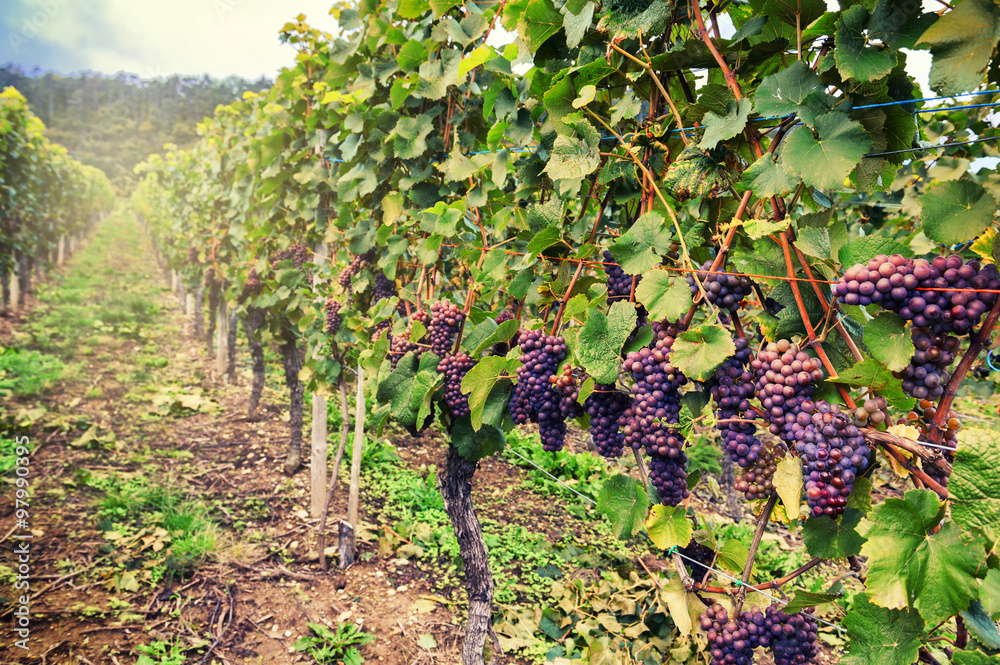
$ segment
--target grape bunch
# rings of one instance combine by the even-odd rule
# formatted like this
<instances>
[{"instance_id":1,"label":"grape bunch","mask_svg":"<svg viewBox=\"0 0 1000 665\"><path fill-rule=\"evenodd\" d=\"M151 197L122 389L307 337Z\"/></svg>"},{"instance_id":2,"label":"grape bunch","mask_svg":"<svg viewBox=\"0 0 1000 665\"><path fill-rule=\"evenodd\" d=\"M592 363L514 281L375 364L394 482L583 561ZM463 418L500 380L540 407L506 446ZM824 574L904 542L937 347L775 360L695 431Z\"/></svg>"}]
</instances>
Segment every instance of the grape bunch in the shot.
<instances>
[{"instance_id":1,"label":"grape bunch","mask_svg":"<svg viewBox=\"0 0 1000 665\"><path fill-rule=\"evenodd\" d=\"M407 353L414 351L419 356L421 352L421 344L424 338L421 338L420 342L415 342L411 341L414 323L419 322L426 326L429 320L427 313L423 311L419 311L414 313L405 330L392 338L390 342L390 349L391 365L394 370L400 359Z\"/></svg>"},{"instance_id":2,"label":"grape bunch","mask_svg":"<svg viewBox=\"0 0 1000 665\"><path fill-rule=\"evenodd\" d=\"M568 364L564 366L561 374L555 374L549 378L554 390L560 396L559 409L564 420L580 418L584 412L583 406L579 403L579 390L583 377L578 375L572 366Z\"/></svg>"},{"instance_id":3,"label":"grape bunch","mask_svg":"<svg viewBox=\"0 0 1000 665\"><path fill-rule=\"evenodd\" d=\"M900 372L893 374L902 380L902 388L906 393L919 400L942 395L950 376L946 370L954 362L961 343L958 337L940 333L936 334L927 329L914 328L911 335L915 351L909 365Z\"/></svg>"},{"instance_id":4,"label":"grape bunch","mask_svg":"<svg viewBox=\"0 0 1000 665\"><path fill-rule=\"evenodd\" d=\"M771 605L766 609L765 624L766 638L761 640L761 644L769 647L774 657L775 665L797 665L813 662L818 652L816 645L818 625L810 610L789 614L776 605Z\"/></svg>"},{"instance_id":5,"label":"grape bunch","mask_svg":"<svg viewBox=\"0 0 1000 665\"><path fill-rule=\"evenodd\" d=\"M563 448L567 429L561 407L562 397L556 392L549 389L537 404L536 411L540 439L544 450L550 452L558 452Z\"/></svg>"},{"instance_id":6,"label":"grape bunch","mask_svg":"<svg viewBox=\"0 0 1000 665\"><path fill-rule=\"evenodd\" d=\"M649 453L649 458L648 470L650 483L653 485L662 504L669 506L676 506L689 497L690 493L687 486L687 475L686 471L687 459L682 450L678 450L674 456L667 456L656 453Z\"/></svg>"},{"instance_id":7,"label":"grape bunch","mask_svg":"<svg viewBox=\"0 0 1000 665\"><path fill-rule=\"evenodd\" d=\"M677 549L678 553L682 555L685 565L688 569L691 576L699 580L703 580L708 573L715 558L715 551L695 541L691 540L687 546Z\"/></svg>"},{"instance_id":8,"label":"grape bunch","mask_svg":"<svg viewBox=\"0 0 1000 665\"><path fill-rule=\"evenodd\" d=\"M290 252L290 258L292 259L293 263L297 269L301 270L302 268L308 260L310 252L305 244L300 243L296 243L289 248Z\"/></svg>"},{"instance_id":9,"label":"grape bunch","mask_svg":"<svg viewBox=\"0 0 1000 665\"><path fill-rule=\"evenodd\" d=\"M566 356L567 346L561 337L546 335L543 330L522 330L519 334L519 342L522 352L520 359L521 365L517 370L518 382L514 387L509 405L511 416L516 424L525 424L538 419L538 410L549 397L555 398L554 411L559 412L558 400L551 388L550 379Z\"/></svg>"},{"instance_id":10,"label":"grape bunch","mask_svg":"<svg viewBox=\"0 0 1000 665\"><path fill-rule=\"evenodd\" d=\"M395 283L387 278L383 272L379 271L375 276L372 299L372 305L376 304L382 300L390 298L397 293Z\"/></svg>"},{"instance_id":11,"label":"grape bunch","mask_svg":"<svg viewBox=\"0 0 1000 665\"><path fill-rule=\"evenodd\" d=\"M771 424L770 431L790 444L793 438L788 426L794 423L799 412L813 395L815 382L823 379L823 371L819 363L787 339L767 344L750 363L756 375L756 393Z\"/></svg>"},{"instance_id":12,"label":"grape bunch","mask_svg":"<svg viewBox=\"0 0 1000 665\"><path fill-rule=\"evenodd\" d=\"M602 384L598 383L585 401L584 408L590 418L589 431L600 454L605 458L612 459L622 456L625 446L625 439L620 423L622 416L630 405L631 401L628 395L617 390L614 384Z\"/></svg>"},{"instance_id":13,"label":"grape bunch","mask_svg":"<svg viewBox=\"0 0 1000 665\"><path fill-rule=\"evenodd\" d=\"M470 411L467 395L462 394L460 387L463 379L470 369L475 366L476 362L463 352L456 354L446 354L439 363L437 369L444 377L444 400L445 404L454 417L458 418L469 415Z\"/></svg>"},{"instance_id":14,"label":"grape bunch","mask_svg":"<svg viewBox=\"0 0 1000 665\"><path fill-rule=\"evenodd\" d=\"M326 299L325 306L325 321L326 319L325 330L326 334L333 336L338 332L342 324L342 318L339 312L342 306L340 302L331 297Z\"/></svg>"},{"instance_id":15,"label":"grape bunch","mask_svg":"<svg viewBox=\"0 0 1000 665\"><path fill-rule=\"evenodd\" d=\"M710 393L716 403L717 426L721 434L723 445L730 458L742 468L746 468L756 462L761 450L762 444L756 436L756 426L749 422L723 422L732 419L751 420L755 417L750 407L749 398L753 395L754 385L753 376L747 368L753 354L746 338L741 336L735 340L736 351L734 355L726 360L716 371L710 384Z\"/></svg>"},{"instance_id":16,"label":"grape bunch","mask_svg":"<svg viewBox=\"0 0 1000 665\"><path fill-rule=\"evenodd\" d=\"M188 248L187 262L192 265L199 265L199 253L198 248L192 245Z\"/></svg>"},{"instance_id":17,"label":"grape bunch","mask_svg":"<svg viewBox=\"0 0 1000 665\"><path fill-rule=\"evenodd\" d=\"M704 262L697 276L702 283L708 302L724 310L734 312L738 310L742 301L753 291L753 281L748 276L722 272L710 272L713 260ZM697 296L699 290L693 274L688 274L686 278L693 296Z\"/></svg>"},{"instance_id":18,"label":"grape bunch","mask_svg":"<svg viewBox=\"0 0 1000 665\"><path fill-rule=\"evenodd\" d=\"M849 414L841 413L839 405L831 405L823 400L814 403L806 402L789 428L802 461L807 501L813 516L825 515L834 518L843 512L857 474L868 466L871 452Z\"/></svg>"},{"instance_id":19,"label":"grape bunch","mask_svg":"<svg viewBox=\"0 0 1000 665\"><path fill-rule=\"evenodd\" d=\"M605 250L603 253L603 259L602 266L607 278L608 299L609 303L621 300L629 300L632 294L633 280L633 276L626 274L622 268L615 260L609 251ZM642 276L636 276L635 280L636 289L637 288Z\"/></svg>"},{"instance_id":20,"label":"grape bunch","mask_svg":"<svg viewBox=\"0 0 1000 665\"><path fill-rule=\"evenodd\" d=\"M929 427L937 413L937 406L929 400L923 398L909 415L909 421L918 421L920 433L918 441L928 441ZM953 410L949 409L943 424L944 428L941 444L949 448L958 448L958 438L957 433L961 426L957 413ZM941 485L947 487L949 476L946 472L928 462L922 462L923 470ZM949 462L953 462L955 454L953 450L940 450L944 459Z\"/></svg>"},{"instance_id":21,"label":"grape bunch","mask_svg":"<svg viewBox=\"0 0 1000 665\"><path fill-rule=\"evenodd\" d=\"M977 325L980 319L997 301L997 293L988 293L1000 289L1000 274L994 265L983 266L977 261L965 262L960 256L938 257L929 262L924 259L913 260L897 255L878 255L864 265L855 265L847 270L834 289L841 303L864 306L873 303L895 312L918 328L926 328L935 333L967 334Z\"/></svg>"},{"instance_id":22,"label":"grape bunch","mask_svg":"<svg viewBox=\"0 0 1000 665\"><path fill-rule=\"evenodd\" d=\"M634 448L644 447L648 453L670 458L681 457L685 441L675 426L679 422L680 404L680 388L688 382L683 373L672 365L669 359L671 349L680 328L667 322L653 323L654 340L648 346L627 355L622 367L634 378L632 392L634 403L626 412L625 435L627 443Z\"/></svg>"},{"instance_id":23,"label":"grape bunch","mask_svg":"<svg viewBox=\"0 0 1000 665\"><path fill-rule=\"evenodd\" d=\"M754 649L762 644L762 640L767 640L766 615L757 607L753 607L748 611L744 611L737 617L730 618L728 611L720 604L716 603L707 609L700 617L700 625L707 633L712 665L752 665L754 656Z\"/></svg>"},{"instance_id":24,"label":"grape bunch","mask_svg":"<svg viewBox=\"0 0 1000 665\"><path fill-rule=\"evenodd\" d=\"M346 289L350 287L352 278L360 271L367 266L367 259L365 255L353 255L351 261L340 273L338 277L338 283Z\"/></svg>"},{"instance_id":25,"label":"grape bunch","mask_svg":"<svg viewBox=\"0 0 1000 665\"><path fill-rule=\"evenodd\" d=\"M737 491L743 492L746 499L750 501L767 498L774 492L773 477L778 463L784 456L785 451L781 445L765 446L760 449L755 460L741 469L739 473L735 474L734 486Z\"/></svg>"},{"instance_id":26,"label":"grape bunch","mask_svg":"<svg viewBox=\"0 0 1000 665\"><path fill-rule=\"evenodd\" d=\"M431 352L439 356L443 356L449 353L465 317L464 313L456 304L443 301L431 303L430 310L430 321L427 334Z\"/></svg>"},{"instance_id":27,"label":"grape bunch","mask_svg":"<svg viewBox=\"0 0 1000 665\"><path fill-rule=\"evenodd\" d=\"M864 401L863 405L856 408L853 415L855 424L859 427L863 427L869 424L876 426L880 425L888 420L888 415L887 411L888 403L884 397L871 396Z\"/></svg>"},{"instance_id":28,"label":"grape bunch","mask_svg":"<svg viewBox=\"0 0 1000 665\"><path fill-rule=\"evenodd\" d=\"M238 301L243 302L249 298L259 295L263 286L255 269L251 268L248 273Z\"/></svg>"}]
</instances>

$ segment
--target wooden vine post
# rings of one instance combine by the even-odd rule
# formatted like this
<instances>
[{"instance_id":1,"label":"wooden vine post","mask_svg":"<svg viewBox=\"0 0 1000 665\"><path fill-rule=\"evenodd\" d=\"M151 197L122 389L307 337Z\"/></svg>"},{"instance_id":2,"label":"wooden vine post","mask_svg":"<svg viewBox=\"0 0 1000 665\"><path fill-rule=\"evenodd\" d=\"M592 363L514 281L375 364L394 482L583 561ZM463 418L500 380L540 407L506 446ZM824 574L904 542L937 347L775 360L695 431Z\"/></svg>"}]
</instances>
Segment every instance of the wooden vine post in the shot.
<instances>
[{"instance_id":1,"label":"wooden vine post","mask_svg":"<svg viewBox=\"0 0 1000 665\"><path fill-rule=\"evenodd\" d=\"M325 396L317 393L312 395L312 416L310 460L311 515L314 519L320 518L323 513L327 491L328 443L328 427L327 400ZM325 244L320 244L315 253L315 262L319 264L326 260L326 249ZM320 345L313 352L314 359L319 357Z\"/></svg>"},{"instance_id":2,"label":"wooden vine post","mask_svg":"<svg viewBox=\"0 0 1000 665\"><path fill-rule=\"evenodd\" d=\"M356 411L349 496L348 515L346 523L342 523L341 530L340 557L340 567L345 568L354 563L356 559L356 538L359 516L360 475L363 450L365 413L364 380L364 369L359 363L358 367L356 401Z\"/></svg>"}]
</instances>

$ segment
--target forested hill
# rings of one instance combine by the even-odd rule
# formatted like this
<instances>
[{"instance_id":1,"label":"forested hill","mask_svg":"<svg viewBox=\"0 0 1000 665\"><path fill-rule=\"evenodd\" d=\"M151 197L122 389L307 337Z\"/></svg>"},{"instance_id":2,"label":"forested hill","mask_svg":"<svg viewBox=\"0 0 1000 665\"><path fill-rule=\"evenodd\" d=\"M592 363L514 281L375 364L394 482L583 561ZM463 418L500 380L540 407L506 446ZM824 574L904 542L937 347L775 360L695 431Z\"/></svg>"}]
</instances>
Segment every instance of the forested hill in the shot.
<instances>
[{"instance_id":1,"label":"forested hill","mask_svg":"<svg viewBox=\"0 0 1000 665\"><path fill-rule=\"evenodd\" d=\"M232 76L221 80L205 76L172 76L167 78L143 79L133 74L119 73L112 76L89 72L66 76L53 73L26 72L14 64L0 68L0 89L10 86L17 88L28 100L34 112L45 122L48 139L67 147L71 155L79 161L103 169L120 195L130 191L136 179L132 168L154 153L161 152L165 143L173 143L183 148L192 145L197 137L196 125L202 118L212 114L217 105L229 103L241 97L245 90L260 91L269 87L272 82L263 77L254 81Z\"/></svg>"}]
</instances>

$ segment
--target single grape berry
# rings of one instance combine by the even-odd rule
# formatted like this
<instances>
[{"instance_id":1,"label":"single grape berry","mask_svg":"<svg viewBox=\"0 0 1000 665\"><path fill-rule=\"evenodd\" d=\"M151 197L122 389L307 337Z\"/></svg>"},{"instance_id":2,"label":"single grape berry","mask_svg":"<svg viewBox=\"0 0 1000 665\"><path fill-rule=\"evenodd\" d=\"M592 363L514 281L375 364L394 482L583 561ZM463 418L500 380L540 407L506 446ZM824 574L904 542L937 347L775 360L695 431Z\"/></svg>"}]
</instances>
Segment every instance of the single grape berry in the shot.
<instances>
[{"instance_id":1,"label":"single grape berry","mask_svg":"<svg viewBox=\"0 0 1000 665\"><path fill-rule=\"evenodd\" d=\"M475 366L476 362L463 352L456 354L446 354L440 362L437 368L440 373L444 375L444 403L453 416L457 418L469 415L470 411L467 395L461 394L461 382L470 369Z\"/></svg>"}]
</instances>

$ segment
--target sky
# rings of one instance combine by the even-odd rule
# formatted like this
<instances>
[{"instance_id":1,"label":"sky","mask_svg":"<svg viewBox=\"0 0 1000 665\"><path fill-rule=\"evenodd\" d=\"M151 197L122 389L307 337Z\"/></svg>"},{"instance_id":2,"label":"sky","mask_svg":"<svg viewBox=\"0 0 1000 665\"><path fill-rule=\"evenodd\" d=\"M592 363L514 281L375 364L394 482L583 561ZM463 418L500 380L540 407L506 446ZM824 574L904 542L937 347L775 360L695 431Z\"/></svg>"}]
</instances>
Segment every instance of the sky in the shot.
<instances>
[{"instance_id":1,"label":"sky","mask_svg":"<svg viewBox=\"0 0 1000 665\"><path fill-rule=\"evenodd\" d=\"M294 50L278 41L279 28L303 12L311 26L332 32L337 23L328 15L332 0L154 0L0 0L0 64L16 63L29 72L35 67L64 74L87 70L111 74L122 71L149 78L178 74L223 77L234 74L255 80L262 75L273 78L281 68L293 62Z\"/></svg>"}]
</instances>

